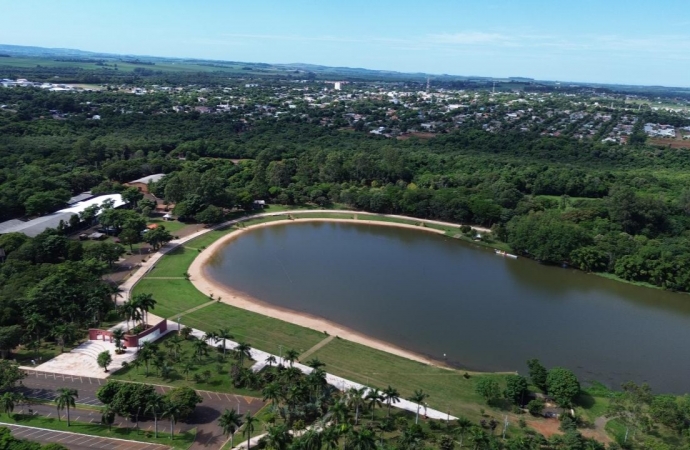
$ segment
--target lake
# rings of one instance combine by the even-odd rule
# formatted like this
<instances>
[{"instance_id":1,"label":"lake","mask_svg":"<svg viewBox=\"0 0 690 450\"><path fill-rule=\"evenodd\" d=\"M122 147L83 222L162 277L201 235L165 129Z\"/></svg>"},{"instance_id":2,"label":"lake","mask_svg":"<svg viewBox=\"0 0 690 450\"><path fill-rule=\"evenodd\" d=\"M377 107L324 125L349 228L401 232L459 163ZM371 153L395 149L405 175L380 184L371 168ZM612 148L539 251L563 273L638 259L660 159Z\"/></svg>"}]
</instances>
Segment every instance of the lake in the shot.
<instances>
[{"instance_id":1,"label":"lake","mask_svg":"<svg viewBox=\"0 0 690 450\"><path fill-rule=\"evenodd\" d=\"M270 304L324 318L359 332L433 358L460 368L484 371L518 371L526 375L526 359L538 358L548 367L560 365L571 369L584 381L596 380L616 389L624 381L648 382L656 392L689 392L690 296L629 285L574 270L546 266L524 258L513 260L498 256L492 251L441 235L408 229L347 223L304 222L257 228L232 241L218 252L207 269L209 275L220 282Z\"/></svg>"}]
</instances>

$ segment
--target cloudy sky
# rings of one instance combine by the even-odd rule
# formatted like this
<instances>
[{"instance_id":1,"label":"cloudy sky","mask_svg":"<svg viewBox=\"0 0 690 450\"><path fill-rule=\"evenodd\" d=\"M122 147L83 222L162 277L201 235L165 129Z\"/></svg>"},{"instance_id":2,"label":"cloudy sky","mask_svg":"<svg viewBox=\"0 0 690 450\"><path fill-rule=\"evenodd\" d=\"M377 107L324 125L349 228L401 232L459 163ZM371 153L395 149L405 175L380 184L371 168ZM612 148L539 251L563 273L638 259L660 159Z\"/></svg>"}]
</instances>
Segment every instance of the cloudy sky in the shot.
<instances>
[{"instance_id":1,"label":"cloudy sky","mask_svg":"<svg viewBox=\"0 0 690 450\"><path fill-rule=\"evenodd\" d=\"M299 62L325 65L446 74L490 76L520 76L552 80L679 86L690 86L690 17L687 0L577 0L430 0L413 2L405 0L286 0L276 1L196 0L95 1L73 0L12 1L0 0L0 43L70 48L94 51L160 56L192 57L253 62L286 63Z\"/></svg>"}]
</instances>

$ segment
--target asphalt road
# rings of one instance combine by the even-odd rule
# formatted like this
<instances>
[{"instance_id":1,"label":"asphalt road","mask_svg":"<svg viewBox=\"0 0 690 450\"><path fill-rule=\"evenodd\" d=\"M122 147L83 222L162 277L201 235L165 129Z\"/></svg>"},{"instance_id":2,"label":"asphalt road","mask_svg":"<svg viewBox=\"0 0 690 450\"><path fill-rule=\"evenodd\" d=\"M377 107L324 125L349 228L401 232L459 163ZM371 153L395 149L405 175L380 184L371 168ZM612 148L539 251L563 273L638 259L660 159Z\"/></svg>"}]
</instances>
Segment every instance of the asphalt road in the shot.
<instances>
[{"instance_id":1,"label":"asphalt road","mask_svg":"<svg viewBox=\"0 0 690 450\"><path fill-rule=\"evenodd\" d=\"M2 426L9 428L15 437L45 444L52 443L59 443L72 450L89 450L93 449L112 450L163 450L170 447L162 445L154 444L140 443L109 438L97 437L74 433L58 431L53 431L30 427L25 427L20 425L4 424Z\"/></svg>"},{"instance_id":2,"label":"asphalt road","mask_svg":"<svg viewBox=\"0 0 690 450\"><path fill-rule=\"evenodd\" d=\"M248 410L255 414L264 404L261 399L250 397L206 391L197 391L204 400L196 409L193 415L183 423L179 424L182 431L192 428L197 428L197 434L195 442L191 449L218 449L227 440L216 421L224 409L239 409L240 414L245 414ZM27 397L51 400L55 398L57 389L67 387L76 389L79 396L76 405L82 404L94 406L103 406L96 396L96 392L107 380L27 370L28 375L20 389ZM140 428L153 430L153 421L140 421ZM115 422L125 426L135 426L131 422L118 418ZM171 387L155 385L156 390L161 393L169 391ZM159 432L170 424L166 421L159 421ZM94 417L100 422L100 413L93 412ZM40 414L44 414L37 405L33 409ZM51 406L44 406L50 409L56 414L55 408Z\"/></svg>"}]
</instances>

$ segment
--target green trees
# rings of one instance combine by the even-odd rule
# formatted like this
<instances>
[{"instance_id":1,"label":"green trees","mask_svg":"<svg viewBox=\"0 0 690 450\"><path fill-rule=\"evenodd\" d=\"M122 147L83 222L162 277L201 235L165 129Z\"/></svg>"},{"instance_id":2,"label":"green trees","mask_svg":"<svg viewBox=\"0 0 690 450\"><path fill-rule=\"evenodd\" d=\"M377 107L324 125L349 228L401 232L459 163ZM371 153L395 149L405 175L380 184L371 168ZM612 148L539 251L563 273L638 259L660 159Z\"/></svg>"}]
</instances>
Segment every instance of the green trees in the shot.
<instances>
[{"instance_id":1,"label":"green trees","mask_svg":"<svg viewBox=\"0 0 690 450\"><path fill-rule=\"evenodd\" d=\"M75 407L75 401L78 396L77 390L69 388L59 388L57 391L57 396L55 400L58 413L58 420L60 417L60 412L64 409L66 409L67 419L67 424L69 428L70 424L70 407L73 408Z\"/></svg>"},{"instance_id":2,"label":"green trees","mask_svg":"<svg viewBox=\"0 0 690 450\"><path fill-rule=\"evenodd\" d=\"M421 390L415 390L413 395L408 399L417 404L416 414L415 419L415 424L418 424L420 407L424 405L425 400L430 396L426 393Z\"/></svg>"},{"instance_id":3,"label":"green trees","mask_svg":"<svg viewBox=\"0 0 690 450\"><path fill-rule=\"evenodd\" d=\"M97 361L98 365L103 368L105 372L108 372L108 367L112 362L112 357L109 351L106 350L98 354Z\"/></svg>"},{"instance_id":4,"label":"green trees","mask_svg":"<svg viewBox=\"0 0 690 450\"><path fill-rule=\"evenodd\" d=\"M247 450L251 449L250 448L250 440L251 436L255 429L255 424L257 420L251 413L252 412L247 412L244 417L244 429L243 433L247 440Z\"/></svg>"},{"instance_id":5,"label":"green trees","mask_svg":"<svg viewBox=\"0 0 690 450\"><path fill-rule=\"evenodd\" d=\"M148 243L152 246L154 250L158 250L162 246L170 242L173 238L171 234L167 231L163 225L162 225L150 230L144 235L144 241Z\"/></svg>"},{"instance_id":6,"label":"green trees","mask_svg":"<svg viewBox=\"0 0 690 450\"><path fill-rule=\"evenodd\" d=\"M384 400L383 396L380 391L376 388L370 388L367 393L365 397L371 410L372 414L372 420L373 420L376 406L382 407L382 401Z\"/></svg>"},{"instance_id":7,"label":"green trees","mask_svg":"<svg viewBox=\"0 0 690 450\"><path fill-rule=\"evenodd\" d=\"M544 392L546 392L548 371L540 362L538 359L532 359L527 361L527 365L529 370L529 376L532 383L533 384Z\"/></svg>"},{"instance_id":8,"label":"green trees","mask_svg":"<svg viewBox=\"0 0 690 450\"><path fill-rule=\"evenodd\" d=\"M501 389L497 381L492 378L483 377L477 380L476 387L476 392L484 398L487 402L487 404L491 405L495 403L501 396Z\"/></svg>"},{"instance_id":9,"label":"green trees","mask_svg":"<svg viewBox=\"0 0 690 450\"><path fill-rule=\"evenodd\" d=\"M527 380L523 377L519 375L509 375L506 379L506 387L504 391L504 396L515 405L522 405L524 400L525 394L527 394L528 386Z\"/></svg>"},{"instance_id":10,"label":"green trees","mask_svg":"<svg viewBox=\"0 0 690 450\"><path fill-rule=\"evenodd\" d=\"M400 395L398 391L394 388L389 385L384 389L382 393L388 408L387 416L390 417L391 410L391 406L396 403L400 402Z\"/></svg>"},{"instance_id":11,"label":"green trees","mask_svg":"<svg viewBox=\"0 0 690 450\"><path fill-rule=\"evenodd\" d=\"M237 413L235 409L225 409L225 410L218 419L218 423L222 430L224 436L230 436L230 447L234 449L234 435L237 430L242 424L242 417Z\"/></svg>"},{"instance_id":12,"label":"green trees","mask_svg":"<svg viewBox=\"0 0 690 450\"><path fill-rule=\"evenodd\" d=\"M179 407L177 417L178 418L184 419L190 416L198 404L203 402L203 400L196 391L188 387L176 387L169 391L165 395L165 400L169 403L174 403Z\"/></svg>"},{"instance_id":13,"label":"green trees","mask_svg":"<svg viewBox=\"0 0 690 450\"><path fill-rule=\"evenodd\" d=\"M157 439L158 437L158 421L161 416L164 412L166 408L166 402L162 395L155 393L148 397L144 411L151 414L154 418L154 434Z\"/></svg>"},{"instance_id":14,"label":"green trees","mask_svg":"<svg viewBox=\"0 0 690 450\"><path fill-rule=\"evenodd\" d=\"M9 392L5 392L0 398L0 406L2 410L9 418L15 407L15 397L14 393Z\"/></svg>"},{"instance_id":15,"label":"green trees","mask_svg":"<svg viewBox=\"0 0 690 450\"><path fill-rule=\"evenodd\" d=\"M558 367L556 367L549 370L546 382L547 390L548 392L559 405L564 408L572 406L572 403L575 398L580 392L580 385L578 380L571 370Z\"/></svg>"}]
</instances>

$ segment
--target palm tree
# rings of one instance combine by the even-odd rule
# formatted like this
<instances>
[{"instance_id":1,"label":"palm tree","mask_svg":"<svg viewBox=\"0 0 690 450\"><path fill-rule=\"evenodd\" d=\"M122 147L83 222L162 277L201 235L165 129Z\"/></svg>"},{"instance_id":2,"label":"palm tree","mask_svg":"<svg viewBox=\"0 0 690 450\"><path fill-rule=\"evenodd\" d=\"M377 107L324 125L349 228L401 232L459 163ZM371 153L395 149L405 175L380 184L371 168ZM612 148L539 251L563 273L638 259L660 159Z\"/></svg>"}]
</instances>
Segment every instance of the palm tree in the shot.
<instances>
[{"instance_id":1,"label":"palm tree","mask_svg":"<svg viewBox=\"0 0 690 450\"><path fill-rule=\"evenodd\" d=\"M181 349L182 343L185 340L178 335L174 335L167 341L170 345L170 347L173 352L174 357L177 359L179 353Z\"/></svg>"},{"instance_id":2,"label":"palm tree","mask_svg":"<svg viewBox=\"0 0 690 450\"><path fill-rule=\"evenodd\" d=\"M335 426L338 426L338 424L345 421L347 417L348 409L346 404L342 401L336 401L331 407L329 411L333 418Z\"/></svg>"},{"instance_id":3,"label":"palm tree","mask_svg":"<svg viewBox=\"0 0 690 450\"><path fill-rule=\"evenodd\" d=\"M234 434L237 430L242 424L242 420L240 416L235 409L225 409L225 410L218 419L218 423L222 430L225 436L230 436L230 448L234 448Z\"/></svg>"},{"instance_id":4,"label":"palm tree","mask_svg":"<svg viewBox=\"0 0 690 450\"><path fill-rule=\"evenodd\" d=\"M374 414L376 406L382 407L383 396L379 390L375 388L370 388L366 394L365 399L367 400L372 412L372 420L374 420Z\"/></svg>"},{"instance_id":5,"label":"palm tree","mask_svg":"<svg viewBox=\"0 0 690 450\"><path fill-rule=\"evenodd\" d=\"M263 401L270 401L274 407L279 403L282 395L281 388L276 382L272 382L264 387L262 391Z\"/></svg>"},{"instance_id":6,"label":"palm tree","mask_svg":"<svg viewBox=\"0 0 690 450\"><path fill-rule=\"evenodd\" d=\"M418 424L419 415L419 411L422 404L425 400L425 399L429 397L429 394L425 393L420 389L421 390L416 390L414 391L414 395L409 398L409 400L417 404L417 406L415 424Z\"/></svg>"},{"instance_id":7,"label":"palm tree","mask_svg":"<svg viewBox=\"0 0 690 450\"><path fill-rule=\"evenodd\" d=\"M78 393L76 389L66 388L57 388L58 395L55 400L58 412L58 419L61 412L65 408L67 412L67 422L68 428L70 425L70 407L75 408L75 399L78 398Z\"/></svg>"},{"instance_id":8,"label":"palm tree","mask_svg":"<svg viewBox=\"0 0 690 450\"><path fill-rule=\"evenodd\" d=\"M460 441L459 443L461 448L463 445L463 441L465 433L473 426L472 422L468 419L464 417L459 417L457 420L457 426L456 433L460 435Z\"/></svg>"},{"instance_id":9,"label":"palm tree","mask_svg":"<svg viewBox=\"0 0 690 450\"><path fill-rule=\"evenodd\" d=\"M313 358L306 363L306 365L314 369L318 369L323 367L326 365L317 358Z\"/></svg>"},{"instance_id":10,"label":"palm tree","mask_svg":"<svg viewBox=\"0 0 690 450\"><path fill-rule=\"evenodd\" d=\"M9 418L15 407L15 396L10 392L5 392L0 398L0 407L2 407L2 411L6 413Z\"/></svg>"},{"instance_id":11,"label":"palm tree","mask_svg":"<svg viewBox=\"0 0 690 450\"><path fill-rule=\"evenodd\" d=\"M339 446L339 442L340 434L337 428L333 426L331 426L324 429L322 433L322 443L326 449L333 450L337 449Z\"/></svg>"},{"instance_id":12,"label":"palm tree","mask_svg":"<svg viewBox=\"0 0 690 450\"><path fill-rule=\"evenodd\" d=\"M198 360L201 361L201 356L205 354L207 354L208 348L207 343L202 340L198 340L198 339L194 341L193 346Z\"/></svg>"},{"instance_id":13,"label":"palm tree","mask_svg":"<svg viewBox=\"0 0 690 450\"><path fill-rule=\"evenodd\" d=\"M482 446L483 446L489 442L489 439L486 433L478 427L471 428L469 439L474 445L474 450L478 450Z\"/></svg>"},{"instance_id":14,"label":"palm tree","mask_svg":"<svg viewBox=\"0 0 690 450\"><path fill-rule=\"evenodd\" d=\"M349 435L344 448L346 450L372 450L376 448L376 439L373 431L364 427L363 429L356 431L352 431Z\"/></svg>"},{"instance_id":15,"label":"palm tree","mask_svg":"<svg viewBox=\"0 0 690 450\"><path fill-rule=\"evenodd\" d=\"M189 373L195 369L194 362L191 359L185 360L182 365L182 371L185 375L185 380L188 381L188 377Z\"/></svg>"},{"instance_id":16,"label":"palm tree","mask_svg":"<svg viewBox=\"0 0 690 450\"><path fill-rule=\"evenodd\" d=\"M301 436L300 442L301 446L298 446L305 450L321 450L323 441L321 433L312 427Z\"/></svg>"},{"instance_id":17,"label":"palm tree","mask_svg":"<svg viewBox=\"0 0 690 450\"><path fill-rule=\"evenodd\" d=\"M245 357L251 360L251 348L249 344L245 342L239 342L237 346L235 347L234 352L238 361L240 367L242 368Z\"/></svg>"},{"instance_id":18,"label":"palm tree","mask_svg":"<svg viewBox=\"0 0 690 450\"><path fill-rule=\"evenodd\" d=\"M215 343L222 341L223 351L223 355L225 358L226 354L226 341L230 339L233 339L233 335L230 332L229 328L222 328L217 331L215 338Z\"/></svg>"},{"instance_id":19,"label":"palm tree","mask_svg":"<svg viewBox=\"0 0 690 450\"><path fill-rule=\"evenodd\" d=\"M294 362L298 360L299 354L296 350L292 349L288 350L287 350L283 359L289 362L291 367L293 366Z\"/></svg>"},{"instance_id":20,"label":"palm tree","mask_svg":"<svg viewBox=\"0 0 690 450\"><path fill-rule=\"evenodd\" d=\"M116 413L115 412L111 405L105 405L105 406L102 411L101 424L106 425L107 425L109 430L110 430L112 425L114 422Z\"/></svg>"},{"instance_id":21,"label":"palm tree","mask_svg":"<svg viewBox=\"0 0 690 450\"><path fill-rule=\"evenodd\" d=\"M173 439L174 433L174 427L177 420L181 415L182 412L180 406L175 402L166 402L163 412L161 417L166 417L170 420L171 426L171 433L170 438Z\"/></svg>"},{"instance_id":22,"label":"palm tree","mask_svg":"<svg viewBox=\"0 0 690 450\"><path fill-rule=\"evenodd\" d=\"M146 371L145 375L148 377L149 371L149 363L155 358L157 350L157 345L150 342L145 342L139 352L139 357L144 363Z\"/></svg>"},{"instance_id":23,"label":"palm tree","mask_svg":"<svg viewBox=\"0 0 690 450\"><path fill-rule=\"evenodd\" d=\"M388 412L387 417L390 417L391 409L392 404L400 402L399 392L394 388L389 385L386 389L384 389L382 393L388 408Z\"/></svg>"},{"instance_id":24,"label":"palm tree","mask_svg":"<svg viewBox=\"0 0 690 450\"><path fill-rule=\"evenodd\" d=\"M157 302L153 297L152 294L145 294L141 293L134 296L132 300L134 304L138 309L143 317L144 323L148 324L148 312L154 309Z\"/></svg>"},{"instance_id":25,"label":"palm tree","mask_svg":"<svg viewBox=\"0 0 690 450\"><path fill-rule=\"evenodd\" d=\"M273 364L276 364L276 358L274 355L270 355L266 358L265 363L269 365L269 367L272 367Z\"/></svg>"},{"instance_id":26,"label":"palm tree","mask_svg":"<svg viewBox=\"0 0 690 450\"><path fill-rule=\"evenodd\" d=\"M145 409L145 413L149 412L153 415L154 419L154 428L155 438L158 438L158 434L157 423L160 416L165 410L166 406L166 402L164 397L162 395L155 393L149 399L146 405Z\"/></svg>"},{"instance_id":27,"label":"palm tree","mask_svg":"<svg viewBox=\"0 0 690 450\"><path fill-rule=\"evenodd\" d=\"M350 406L355 408L355 425L359 424L358 423L360 408L365 405L364 397L368 390L369 389L365 387L359 388L351 387L347 392L346 397L347 401Z\"/></svg>"},{"instance_id":28,"label":"palm tree","mask_svg":"<svg viewBox=\"0 0 690 450\"><path fill-rule=\"evenodd\" d=\"M119 353L118 354L122 352L123 347L122 343L125 337L125 331L120 327L112 331L112 337L114 341L116 348L116 353Z\"/></svg>"},{"instance_id":29,"label":"palm tree","mask_svg":"<svg viewBox=\"0 0 690 450\"><path fill-rule=\"evenodd\" d=\"M255 429L255 424L257 420L256 418L252 416L249 410L244 417L245 421L245 427L243 431L243 435L247 438L247 450L251 449L250 448L250 441L251 435Z\"/></svg>"},{"instance_id":30,"label":"palm tree","mask_svg":"<svg viewBox=\"0 0 690 450\"><path fill-rule=\"evenodd\" d=\"M284 424L280 424L268 428L266 436L263 439L269 449L270 448L276 450L286 450L292 441L292 435L288 427Z\"/></svg>"}]
</instances>

